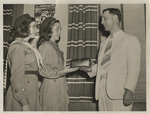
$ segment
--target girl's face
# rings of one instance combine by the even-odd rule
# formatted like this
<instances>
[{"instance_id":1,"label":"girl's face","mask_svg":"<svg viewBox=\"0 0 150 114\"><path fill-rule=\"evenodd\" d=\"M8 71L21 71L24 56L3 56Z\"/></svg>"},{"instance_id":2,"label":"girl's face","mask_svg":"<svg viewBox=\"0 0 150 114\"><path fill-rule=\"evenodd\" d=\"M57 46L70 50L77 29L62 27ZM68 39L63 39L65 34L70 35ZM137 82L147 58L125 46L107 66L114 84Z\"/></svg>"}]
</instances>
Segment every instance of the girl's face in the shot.
<instances>
[{"instance_id":1,"label":"girl's face","mask_svg":"<svg viewBox=\"0 0 150 114\"><path fill-rule=\"evenodd\" d=\"M35 33L39 32L39 31L36 26L36 22L34 21L30 23L30 29L29 27L30 32L29 37L31 38L35 38Z\"/></svg>"},{"instance_id":2,"label":"girl's face","mask_svg":"<svg viewBox=\"0 0 150 114\"><path fill-rule=\"evenodd\" d=\"M58 41L60 37L61 31L61 26L59 22L58 22L56 23L55 23L52 29L51 41L52 40L54 42Z\"/></svg>"}]
</instances>

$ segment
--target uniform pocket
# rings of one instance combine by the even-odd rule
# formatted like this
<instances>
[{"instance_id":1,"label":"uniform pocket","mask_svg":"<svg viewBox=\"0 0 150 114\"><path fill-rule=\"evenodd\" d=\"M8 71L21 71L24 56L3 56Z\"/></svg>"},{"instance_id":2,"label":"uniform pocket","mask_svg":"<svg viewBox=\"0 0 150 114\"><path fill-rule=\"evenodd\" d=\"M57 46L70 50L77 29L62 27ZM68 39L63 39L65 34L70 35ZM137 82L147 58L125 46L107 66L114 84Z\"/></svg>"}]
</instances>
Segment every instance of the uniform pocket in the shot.
<instances>
[{"instance_id":1,"label":"uniform pocket","mask_svg":"<svg viewBox=\"0 0 150 114\"><path fill-rule=\"evenodd\" d=\"M26 52L25 50L25 64L31 64L35 59L35 57L33 52L30 48L27 48Z\"/></svg>"},{"instance_id":2,"label":"uniform pocket","mask_svg":"<svg viewBox=\"0 0 150 114\"><path fill-rule=\"evenodd\" d=\"M51 80L48 85L48 89L50 92L55 94L60 92L60 87L61 89L60 85L61 84L56 81L58 80Z\"/></svg>"},{"instance_id":3,"label":"uniform pocket","mask_svg":"<svg viewBox=\"0 0 150 114\"><path fill-rule=\"evenodd\" d=\"M28 78L25 79L27 90L29 93L34 93L34 90L35 92L38 88L38 80L36 78L30 79L34 76L25 76Z\"/></svg>"}]
</instances>

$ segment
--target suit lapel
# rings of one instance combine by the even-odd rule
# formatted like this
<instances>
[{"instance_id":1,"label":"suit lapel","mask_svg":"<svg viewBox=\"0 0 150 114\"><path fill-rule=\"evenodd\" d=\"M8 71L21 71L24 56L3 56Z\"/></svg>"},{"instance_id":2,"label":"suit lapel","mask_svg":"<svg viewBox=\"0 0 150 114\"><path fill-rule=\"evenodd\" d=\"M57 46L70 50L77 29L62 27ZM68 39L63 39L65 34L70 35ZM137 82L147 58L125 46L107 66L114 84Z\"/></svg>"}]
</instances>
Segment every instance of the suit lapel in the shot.
<instances>
[{"instance_id":1,"label":"suit lapel","mask_svg":"<svg viewBox=\"0 0 150 114\"><path fill-rule=\"evenodd\" d=\"M119 35L114 44L114 47L112 49L112 53L113 55L113 51L117 48L118 48L118 45L121 45L122 41L122 40L124 37L124 32L122 31Z\"/></svg>"},{"instance_id":2,"label":"suit lapel","mask_svg":"<svg viewBox=\"0 0 150 114\"><path fill-rule=\"evenodd\" d=\"M122 43L124 42L122 42L124 38L124 32L123 31L119 34L118 38L117 38L111 53L112 53L111 56L110 62L112 62L114 57L118 56L120 56L113 53L113 52L120 47L118 46L121 45L122 47ZM111 68L112 67L109 67L109 71Z\"/></svg>"}]
</instances>

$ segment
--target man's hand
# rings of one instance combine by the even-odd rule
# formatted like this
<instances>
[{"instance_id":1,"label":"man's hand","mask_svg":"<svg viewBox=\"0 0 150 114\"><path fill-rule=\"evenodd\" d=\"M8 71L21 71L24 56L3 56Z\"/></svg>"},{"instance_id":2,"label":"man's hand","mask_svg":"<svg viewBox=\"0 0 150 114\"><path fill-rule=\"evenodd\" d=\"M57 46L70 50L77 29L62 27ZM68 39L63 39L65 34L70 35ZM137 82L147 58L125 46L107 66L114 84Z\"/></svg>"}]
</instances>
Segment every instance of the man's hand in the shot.
<instances>
[{"instance_id":1,"label":"man's hand","mask_svg":"<svg viewBox=\"0 0 150 114\"><path fill-rule=\"evenodd\" d=\"M85 67L80 67L80 70L86 72L91 72L93 70L91 68Z\"/></svg>"},{"instance_id":2,"label":"man's hand","mask_svg":"<svg viewBox=\"0 0 150 114\"><path fill-rule=\"evenodd\" d=\"M133 102L133 92L128 89L126 89L123 97L123 102L124 106L128 106L132 104Z\"/></svg>"}]
</instances>

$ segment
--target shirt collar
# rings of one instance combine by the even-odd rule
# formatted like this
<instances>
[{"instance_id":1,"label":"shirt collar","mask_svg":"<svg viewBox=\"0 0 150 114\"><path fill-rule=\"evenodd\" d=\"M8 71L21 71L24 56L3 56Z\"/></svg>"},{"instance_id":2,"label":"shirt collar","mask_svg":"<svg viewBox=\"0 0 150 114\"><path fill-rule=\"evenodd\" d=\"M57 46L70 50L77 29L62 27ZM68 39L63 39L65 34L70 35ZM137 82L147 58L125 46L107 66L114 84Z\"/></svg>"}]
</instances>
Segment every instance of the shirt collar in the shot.
<instances>
[{"instance_id":1,"label":"shirt collar","mask_svg":"<svg viewBox=\"0 0 150 114\"><path fill-rule=\"evenodd\" d=\"M58 44L53 42L52 40L49 40L49 42L53 48L57 50L58 52L62 53L62 56L64 54L59 48Z\"/></svg>"},{"instance_id":2,"label":"shirt collar","mask_svg":"<svg viewBox=\"0 0 150 114\"><path fill-rule=\"evenodd\" d=\"M18 37L14 40L18 41L27 42L29 42L23 39L23 38Z\"/></svg>"},{"instance_id":3,"label":"shirt collar","mask_svg":"<svg viewBox=\"0 0 150 114\"><path fill-rule=\"evenodd\" d=\"M119 35L121 31L122 33L122 30L119 30L119 31L114 34L115 35L111 35L109 36L116 39Z\"/></svg>"}]
</instances>

